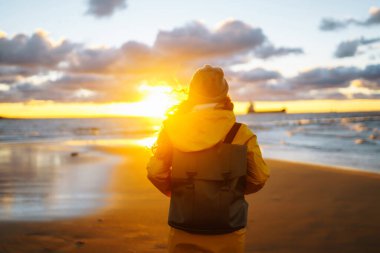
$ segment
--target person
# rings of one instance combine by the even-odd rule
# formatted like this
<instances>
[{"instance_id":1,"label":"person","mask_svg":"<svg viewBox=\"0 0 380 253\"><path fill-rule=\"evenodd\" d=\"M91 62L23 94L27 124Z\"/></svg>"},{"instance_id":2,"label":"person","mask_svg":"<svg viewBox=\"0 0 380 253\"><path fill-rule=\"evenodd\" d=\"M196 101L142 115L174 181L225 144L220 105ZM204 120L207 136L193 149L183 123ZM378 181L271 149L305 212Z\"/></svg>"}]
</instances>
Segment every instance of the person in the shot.
<instances>
[{"instance_id":1,"label":"person","mask_svg":"<svg viewBox=\"0 0 380 253\"><path fill-rule=\"evenodd\" d=\"M256 135L244 124L237 123L233 111L233 104L228 95L229 87L221 68L206 65L196 71L191 80L187 99L178 105L176 109L164 122L153 149L153 154L147 165L147 177L156 188L170 198L169 221L170 228L168 252L230 252L238 253L244 251L246 232L248 205L243 196L259 191L263 187L269 176L269 169L262 157Z\"/></svg>"}]
</instances>

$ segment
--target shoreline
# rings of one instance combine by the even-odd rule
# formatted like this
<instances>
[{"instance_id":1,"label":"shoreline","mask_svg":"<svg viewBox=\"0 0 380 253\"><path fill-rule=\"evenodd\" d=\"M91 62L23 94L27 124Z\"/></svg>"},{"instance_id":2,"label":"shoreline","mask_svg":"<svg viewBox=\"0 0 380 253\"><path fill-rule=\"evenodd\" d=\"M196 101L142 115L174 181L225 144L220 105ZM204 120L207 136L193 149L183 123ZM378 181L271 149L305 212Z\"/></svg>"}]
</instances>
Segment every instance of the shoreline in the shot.
<instances>
[{"instance_id":1,"label":"shoreline","mask_svg":"<svg viewBox=\"0 0 380 253\"><path fill-rule=\"evenodd\" d=\"M142 135L140 136L135 136L131 138L110 138L88 139L85 138L81 139L66 138L48 139L33 139L29 140L4 142L0 142L0 148L2 144L3 145L23 145L54 144L62 144L68 147L79 147L102 151L106 151L106 149L115 149L125 147L150 148L138 141L141 140L156 138L149 135ZM345 166L341 165L334 165L322 163L308 162L297 160L289 160L281 158L268 157L264 157L264 161L274 161L290 163L298 164L302 164L306 166L316 166L322 169L325 167L332 169L340 170L350 172L366 173L380 175L380 170L378 171L373 170L365 168Z\"/></svg>"},{"instance_id":2,"label":"shoreline","mask_svg":"<svg viewBox=\"0 0 380 253\"><path fill-rule=\"evenodd\" d=\"M345 166L331 165L321 163L317 163L300 161L288 160L284 159L268 158L264 158L265 161L269 161L276 162L293 164L301 166L303 165L309 167L315 167L315 169L328 170L337 171L341 171L346 173L361 174L366 174L380 177L380 172L359 168Z\"/></svg>"}]
</instances>

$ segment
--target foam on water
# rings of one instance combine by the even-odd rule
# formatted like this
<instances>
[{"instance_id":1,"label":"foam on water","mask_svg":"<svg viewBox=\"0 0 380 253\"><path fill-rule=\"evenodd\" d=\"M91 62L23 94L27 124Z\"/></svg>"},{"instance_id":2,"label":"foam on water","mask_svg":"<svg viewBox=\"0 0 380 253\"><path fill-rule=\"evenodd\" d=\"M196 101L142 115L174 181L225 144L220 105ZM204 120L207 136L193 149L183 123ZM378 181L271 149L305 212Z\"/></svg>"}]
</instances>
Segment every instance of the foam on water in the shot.
<instances>
[{"instance_id":1,"label":"foam on water","mask_svg":"<svg viewBox=\"0 0 380 253\"><path fill-rule=\"evenodd\" d=\"M258 114L239 116L239 120L248 124L252 130L256 133L263 150L264 156L272 158L330 165L346 167L354 169L371 171L380 173L380 159L378 155L380 152L380 113L376 112L370 113L336 113L314 114L286 114L278 115L272 114L262 115Z\"/></svg>"}]
</instances>

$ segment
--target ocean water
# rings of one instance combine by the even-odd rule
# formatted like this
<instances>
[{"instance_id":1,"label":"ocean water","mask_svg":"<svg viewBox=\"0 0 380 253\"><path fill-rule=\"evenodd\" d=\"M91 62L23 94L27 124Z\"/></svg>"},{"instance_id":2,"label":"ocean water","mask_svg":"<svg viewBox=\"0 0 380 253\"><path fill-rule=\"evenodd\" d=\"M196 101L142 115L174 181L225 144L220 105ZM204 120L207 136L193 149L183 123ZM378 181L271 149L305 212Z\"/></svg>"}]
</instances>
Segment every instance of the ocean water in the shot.
<instances>
[{"instance_id":1,"label":"ocean water","mask_svg":"<svg viewBox=\"0 0 380 253\"><path fill-rule=\"evenodd\" d=\"M0 144L6 142L25 142L51 140L89 139L120 138L128 138L145 135L153 134L159 128L160 120L153 118L147 118L131 117L129 118L90 118L84 119L80 118L56 119L0 119Z\"/></svg>"},{"instance_id":2,"label":"ocean water","mask_svg":"<svg viewBox=\"0 0 380 253\"><path fill-rule=\"evenodd\" d=\"M0 220L44 220L64 218L86 214L105 206L112 193L107 192L106 188L115 165L120 162L119 158L102 153L92 147L99 145L128 145L132 143L147 146L152 144L161 125L161 119L137 118L99 118L95 119L38 119L28 120L0 119ZM264 158L271 158L329 165L358 170L380 173L380 111L370 113L335 113L313 114L259 114L239 115L236 120L248 125L257 136ZM79 152L79 157L73 157L71 152Z\"/></svg>"},{"instance_id":3,"label":"ocean water","mask_svg":"<svg viewBox=\"0 0 380 253\"><path fill-rule=\"evenodd\" d=\"M251 114L238 116L236 120L246 124L254 131L258 138L264 157L338 166L370 171L380 172L380 112L365 112L363 113L332 113L310 114L284 114L280 113L266 114ZM137 118L107 118L85 119L64 119L0 120L0 143L27 142L34 142L54 140L101 140L105 139L126 140L152 136L160 129L161 119Z\"/></svg>"},{"instance_id":4,"label":"ocean water","mask_svg":"<svg viewBox=\"0 0 380 253\"><path fill-rule=\"evenodd\" d=\"M380 173L380 112L367 112L365 113L332 113L310 114L255 114L238 116L238 120L247 124L256 134L263 153L265 157L286 160L329 165L351 169L376 172Z\"/></svg>"}]
</instances>

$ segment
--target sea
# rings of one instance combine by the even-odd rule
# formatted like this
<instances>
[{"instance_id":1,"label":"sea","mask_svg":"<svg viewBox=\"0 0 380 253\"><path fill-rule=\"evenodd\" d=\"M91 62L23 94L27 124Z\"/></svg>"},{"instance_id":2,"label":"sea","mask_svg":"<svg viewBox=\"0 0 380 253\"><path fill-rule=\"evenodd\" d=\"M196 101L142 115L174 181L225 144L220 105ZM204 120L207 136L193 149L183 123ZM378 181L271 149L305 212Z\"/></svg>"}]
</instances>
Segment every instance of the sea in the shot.
<instances>
[{"instance_id":1,"label":"sea","mask_svg":"<svg viewBox=\"0 0 380 253\"><path fill-rule=\"evenodd\" d=\"M323 113L303 114L265 113L241 115L237 116L237 121L247 124L256 135L264 157L293 161L322 164L380 173L380 112L357 112L353 113ZM0 120L0 144L5 143L81 140L95 143L104 140L114 140L121 145L125 142L116 140L131 140L153 136L160 129L161 119L132 117L126 118L53 119L6 119ZM146 145L153 144L148 141Z\"/></svg>"},{"instance_id":2,"label":"sea","mask_svg":"<svg viewBox=\"0 0 380 253\"><path fill-rule=\"evenodd\" d=\"M0 220L34 220L59 219L86 214L104 205L111 196L105 191L115 165L120 162L120 158L100 152L92 147L98 145L140 145L148 148L153 144L156 135L161 127L162 119L134 117L124 118L38 119L0 119ZM250 114L237 116L237 121L247 124L256 135L264 158L276 159L333 166L339 169L354 170L380 173L380 112L357 112L353 113L329 113L307 114L269 113Z\"/></svg>"},{"instance_id":3,"label":"sea","mask_svg":"<svg viewBox=\"0 0 380 253\"><path fill-rule=\"evenodd\" d=\"M307 114L256 114L239 116L238 120L245 123L254 131L258 138L258 142L262 149L264 157L276 159L333 166L338 168L373 172L380 173L380 112L358 112L354 113L329 113Z\"/></svg>"}]
</instances>

